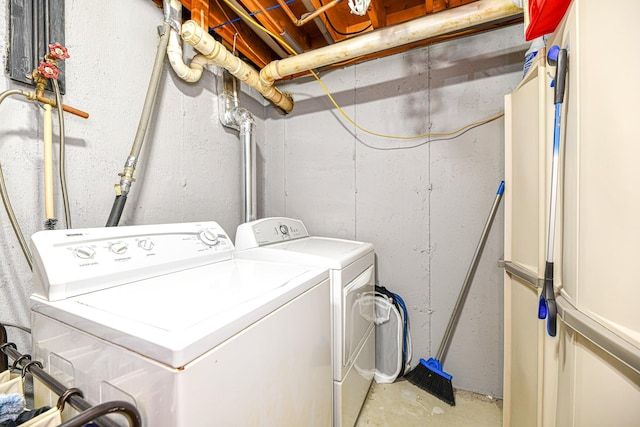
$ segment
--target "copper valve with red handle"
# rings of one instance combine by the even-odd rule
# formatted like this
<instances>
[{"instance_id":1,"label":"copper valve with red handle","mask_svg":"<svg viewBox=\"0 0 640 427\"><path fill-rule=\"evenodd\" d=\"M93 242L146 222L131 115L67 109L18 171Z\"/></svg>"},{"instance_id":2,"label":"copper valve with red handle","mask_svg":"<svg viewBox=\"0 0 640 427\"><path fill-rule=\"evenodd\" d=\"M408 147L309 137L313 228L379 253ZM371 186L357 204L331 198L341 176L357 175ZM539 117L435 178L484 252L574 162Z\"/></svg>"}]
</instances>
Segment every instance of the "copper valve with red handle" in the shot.
<instances>
[{"instance_id":1,"label":"copper valve with red handle","mask_svg":"<svg viewBox=\"0 0 640 427\"><path fill-rule=\"evenodd\" d=\"M37 69L32 72L32 78L36 84L36 99L40 102L50 105L57 108L56 100L44 97L44 89L49 79L58 80L60 70L57 66L57 61L63 61L70 57L67 48L57 42L48 45L49 49L49 53L44 56L44 61L41 62ZM62 109L65 111L83 118L88 118L90 114L64 104L62 104Z\"/></svg>"}]
</instances>

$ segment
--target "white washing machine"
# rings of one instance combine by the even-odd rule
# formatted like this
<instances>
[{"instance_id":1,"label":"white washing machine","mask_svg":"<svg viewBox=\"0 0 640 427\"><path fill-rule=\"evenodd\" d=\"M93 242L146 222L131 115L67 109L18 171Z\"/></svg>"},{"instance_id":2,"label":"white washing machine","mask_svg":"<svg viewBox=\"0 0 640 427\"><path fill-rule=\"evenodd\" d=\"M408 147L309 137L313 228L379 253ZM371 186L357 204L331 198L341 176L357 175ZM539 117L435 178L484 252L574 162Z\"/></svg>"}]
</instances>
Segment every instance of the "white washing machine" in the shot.
<instances>
[{"instance_id":1,"label":"white washing machine","mask_svg":"<svg viewBox=\"0 0 640 427\"><path fill-rule=\"evenodd\" d=\"M32 331L34 360L42 361L49 373L67 385L80 388L89 402L96 404L111 400L128 400L139 408L145 427L274 426L330 426L332 417L330 288L327 269L232 258L233 245L225 232L214 222L49 231L36 233L32 238L34 261L34 293L32 297ZM36 406L55 405L58 398L39 388L35 390Z\"/></svg>"},{"instance_id":2,"label":"white washing machine","mask_svg":"<svg viewBox=\"0 0 640 427\"><path fill-rule=\"evenodd\" d=\"M374 247L369 243L322 237L310 236L304 224L299 220L287 218L266 218L239 225L237 230L235 258L291 263L329 268L331 288L333 343L332 359L334 384L333 395L333 426L338 427L350 427L354 425L367 395L375 370L374 291L375 282Z\"/></svg>"}]
</instances>

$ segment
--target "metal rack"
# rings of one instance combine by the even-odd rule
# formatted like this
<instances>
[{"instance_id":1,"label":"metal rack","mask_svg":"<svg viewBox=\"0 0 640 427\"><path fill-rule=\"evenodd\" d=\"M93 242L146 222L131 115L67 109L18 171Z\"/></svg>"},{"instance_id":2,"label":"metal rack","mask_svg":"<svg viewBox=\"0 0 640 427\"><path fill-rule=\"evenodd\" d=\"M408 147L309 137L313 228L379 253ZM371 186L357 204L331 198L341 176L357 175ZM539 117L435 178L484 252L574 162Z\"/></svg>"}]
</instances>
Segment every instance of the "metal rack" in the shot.
<instances>
[{"instance_id":1,"label":"metal rack","mask_svg":"<svg viewBox=\"0 0 640 427\"><path fill-rule=\"evenodd\" d=\"M4 325L0 324L0 372L9 368L8 359L12 358L13 362L10 369L21 369L23 377L28 373L39 380L59 397L57 404L58 408L62 411L67 403L80 412L80 413L57 427L81 427L92 421L100 427L120 427L117 423L103 416L109 414L120 413L126 418L130 427L141 427L142 423L138 410L131 403L123 401L115 401L105 402L94 406L84 400L82 390L75 388L68 388L61 383L43 369L42 363L31 360L31 355L19 353L15 344L7 341L7 333Z\"/></svg>"}]
</instances>

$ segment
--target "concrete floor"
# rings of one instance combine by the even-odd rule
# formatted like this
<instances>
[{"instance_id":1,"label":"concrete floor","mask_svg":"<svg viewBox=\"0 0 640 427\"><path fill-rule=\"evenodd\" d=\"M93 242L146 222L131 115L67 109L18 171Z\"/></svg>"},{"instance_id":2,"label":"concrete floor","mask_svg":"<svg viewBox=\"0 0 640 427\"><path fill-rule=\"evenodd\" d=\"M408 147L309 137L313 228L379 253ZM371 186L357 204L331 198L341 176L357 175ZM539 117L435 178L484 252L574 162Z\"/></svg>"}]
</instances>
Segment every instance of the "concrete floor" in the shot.
<instances>
[{"instance_id":1,"label":"concrete floor","mask_svg":"<svg viewBox=\"0 0 640 427\"><path fill-rule=\"evenodd\" d=\"M396 426L409 427L471 426L478 427L502 427L502 400L470 392L459 390L455 391L456 406L454 408L403 379L391 384L373 384L355 427L392 427Z\"/></svg>"}]
</instances>

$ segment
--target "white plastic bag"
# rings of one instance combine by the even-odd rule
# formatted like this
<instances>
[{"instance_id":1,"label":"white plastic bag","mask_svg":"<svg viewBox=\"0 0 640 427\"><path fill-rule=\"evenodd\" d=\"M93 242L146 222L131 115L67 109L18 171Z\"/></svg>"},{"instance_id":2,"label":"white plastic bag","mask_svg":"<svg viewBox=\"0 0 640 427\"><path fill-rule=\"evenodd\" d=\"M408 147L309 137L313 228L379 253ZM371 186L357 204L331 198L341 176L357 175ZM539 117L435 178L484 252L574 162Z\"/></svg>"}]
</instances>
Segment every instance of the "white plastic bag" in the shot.
<instances>
[{"instance_id":1,"label":"white plastic bag","mask_svg":"<svg viewBox=\"0 0 640 427\"><path fill-rule=\"evenodd\" d=\"M403 334L403 320L402 316L394 304L391 298L381 293L376 293L375 303L376 345L376 366L374 378L377 383L391 383L396 380L402 368Z\"/></svg>"}]
</instances>

